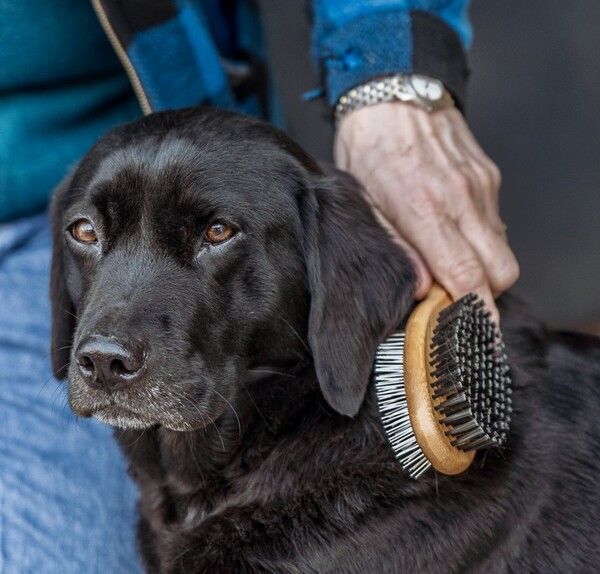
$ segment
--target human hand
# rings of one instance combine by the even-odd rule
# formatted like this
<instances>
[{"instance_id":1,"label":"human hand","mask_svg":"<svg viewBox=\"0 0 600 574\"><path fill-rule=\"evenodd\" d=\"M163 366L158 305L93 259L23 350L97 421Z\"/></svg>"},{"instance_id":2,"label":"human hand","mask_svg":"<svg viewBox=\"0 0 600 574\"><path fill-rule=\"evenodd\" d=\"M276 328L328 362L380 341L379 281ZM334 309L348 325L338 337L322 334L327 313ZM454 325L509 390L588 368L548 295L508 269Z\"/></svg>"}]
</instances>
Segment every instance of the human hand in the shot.
<instances>
[{"instance_id":1,"label":"human hand","mask_svg":"<svg viewBox=\"0 0 600 574\"><path fill-rule=\"evenodd\" d=\"M389 102L364 107L353 111L343 118L338 125L334 150L336 164L356 177L366 189L374 206L390 224L395 239L404 247L414 263L418 275L417 300L426 296L434 277L456 300L470 291L482 298L499 325L499 314L493 298L514 284L519 274L518 263L507 242L506 229L498 214L499 170L481 149L458 110L451 107L430 113L414 105L401 102Z\"/></svg>"}]
</instances>

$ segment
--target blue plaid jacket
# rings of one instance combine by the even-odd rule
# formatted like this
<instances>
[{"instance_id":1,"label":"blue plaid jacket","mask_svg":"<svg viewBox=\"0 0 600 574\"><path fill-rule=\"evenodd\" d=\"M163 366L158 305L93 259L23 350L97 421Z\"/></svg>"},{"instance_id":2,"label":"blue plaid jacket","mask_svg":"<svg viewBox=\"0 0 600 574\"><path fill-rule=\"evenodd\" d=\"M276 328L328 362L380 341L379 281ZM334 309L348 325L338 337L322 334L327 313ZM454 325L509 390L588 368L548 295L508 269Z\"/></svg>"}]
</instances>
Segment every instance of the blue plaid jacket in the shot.
<instances>
[{"instance_id":1,"label":"blue plaid jacket","mask_svg":"<svg viewBox=\"0 0 600 574\"><path fill-rule=\"evenodd\" d=\"M251 0L91 0L98 17L126 70L145 113L203 103L231 109L242 109L253 64L262 54L257 41L256 2ZM465 50L470 41L470 30L466 13L469 0L312 0L313 30L313 55L328 103L333 105L343 92L372 78L393 73L423 73L442 80L461 105L464 101L468 71Z\"/></svg>"}]
</instances>

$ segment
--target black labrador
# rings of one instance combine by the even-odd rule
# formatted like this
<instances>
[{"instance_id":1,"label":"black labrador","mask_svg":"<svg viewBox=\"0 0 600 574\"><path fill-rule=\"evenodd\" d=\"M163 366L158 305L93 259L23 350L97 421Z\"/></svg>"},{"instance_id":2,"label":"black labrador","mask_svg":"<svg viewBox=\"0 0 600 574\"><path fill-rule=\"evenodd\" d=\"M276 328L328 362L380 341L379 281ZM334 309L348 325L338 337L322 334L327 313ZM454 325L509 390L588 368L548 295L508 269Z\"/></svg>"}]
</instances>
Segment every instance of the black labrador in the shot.
<instances>
[{"instance_id":1,"label":"black labrador","mask_svg":"<svg viewBox=\"0 0 600 574\"><path fill-rule=\"evenodd\" d=\"M600 569L599 438L600 341L588 336L549 332L519 303L507 296L499 302L515 386L512 436L504 450L481 455L473 467L458 477L444 477L432 472L415 482L407 477L396 462L382 430L370 375L377 344L398 326L412 305L415 277L407 258L379 225L352 179L317 164L285 135L264 123L211 109L199 108L156 114L110 132L95 145L56 194L53 205L54 245L51 286L53 309L53 365L58 378L68 374L70 404L77 415L100 419L121 429L116 433L141 492L139 546L148 573L279 573L591 572Z\"/></svg>"}]
</instances>

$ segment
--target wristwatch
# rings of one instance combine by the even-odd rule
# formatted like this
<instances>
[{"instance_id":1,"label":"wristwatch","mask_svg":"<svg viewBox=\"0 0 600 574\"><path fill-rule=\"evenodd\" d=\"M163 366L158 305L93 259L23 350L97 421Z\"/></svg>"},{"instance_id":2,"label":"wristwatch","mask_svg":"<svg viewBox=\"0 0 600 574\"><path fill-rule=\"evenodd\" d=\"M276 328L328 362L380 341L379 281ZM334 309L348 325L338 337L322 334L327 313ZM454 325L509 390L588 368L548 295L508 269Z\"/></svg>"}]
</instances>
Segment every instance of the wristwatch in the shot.
<instances>
[{"instance_id":1,"label":"wristwatch","mask_svg":"<svg viewBox=\"0 0 600 574\"><path fill-rule=\"evenodd\" d=\"M374 80L362 85L353 88L340 97L335 107L335 116L337 121L353 110L369 105L397 100L412 103L421 107L430 112L449 107L454 106L454 101L451 95L439 80L420 74L405 75L397 74L392 76Z\"/></svg>"}]
</instances>

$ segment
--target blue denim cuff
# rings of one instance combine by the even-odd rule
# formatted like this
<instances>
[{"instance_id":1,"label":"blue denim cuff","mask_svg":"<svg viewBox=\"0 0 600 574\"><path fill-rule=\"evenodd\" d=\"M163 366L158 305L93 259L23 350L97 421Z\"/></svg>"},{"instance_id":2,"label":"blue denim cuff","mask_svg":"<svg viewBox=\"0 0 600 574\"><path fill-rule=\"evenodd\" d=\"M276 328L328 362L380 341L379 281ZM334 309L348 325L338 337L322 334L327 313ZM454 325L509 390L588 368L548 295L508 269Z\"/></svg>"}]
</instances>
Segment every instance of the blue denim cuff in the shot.
<instances>
[{"instance_id":1,"label":"blue denim cuff","mask_svg":"<svg viewBox=\"0 0 600 574\"><path fill-rule=\"evenodd\" d=\"M441 80L457 101L459 108L463 109L468 75L466 55L458 34L440 18L423 11L394 11L377 12L361 16L332 32L323 40L319 51L320 62L328 103L333 106L342 94L354 87L375 78L398 73L422 73Z\"/></svg>"},{"instance_id":2,"label":"blue denim cuff","mask_svg":"<svg viewBox=\"0 0 600 574\"><path fill-rule=\"evenodd\" d=\"M412 71L412 38L409 12L393 12L379 12L359 17L334 31L326 38L322 46L321 60L324 77L328 103L333 106L341 95L353 87L378 76Z\"/></svg>"}]
</instances>

